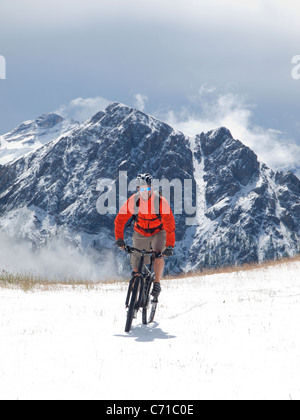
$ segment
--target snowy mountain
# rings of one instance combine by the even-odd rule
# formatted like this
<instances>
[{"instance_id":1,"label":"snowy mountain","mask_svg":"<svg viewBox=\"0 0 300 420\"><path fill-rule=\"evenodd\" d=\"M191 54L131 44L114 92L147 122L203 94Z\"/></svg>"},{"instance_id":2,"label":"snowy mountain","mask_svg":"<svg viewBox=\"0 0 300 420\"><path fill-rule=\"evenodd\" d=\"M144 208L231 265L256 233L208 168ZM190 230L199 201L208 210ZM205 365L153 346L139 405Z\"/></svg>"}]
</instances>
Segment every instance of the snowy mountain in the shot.
<instances>
[{"instance_id":1,"label":"snowy mountain","mask_svg":"<svg viewBox=\"0 0 300 420\"><path fill-rule=\"evenodd\" d=\"M4 135L0 136L0 165L8 164L21 157L39 148L43 145L57 138L61 135L69 131L79 124L75 121L71 120L66 120L59 116L58 114L44 114L35 120L31 121L25 121L12 131Z\"/></svg>"},{"instance_id":2,"label":"snowy mountain","mask_svg":"<svg viewBox=\"0 0 300 420\"><path fill-rule=\"evenodd\" d=\"M231 134L225 127L211 132L197 136L195 142L197 176L203 177L203 188L205 196L202 213L192 246L189 253L189 262L190 268L195 269L205 266L214 266L238 264L242 262L253 262L293 255L300 252L300 180L292 173L274 172L265 165L257 160L257 156L239 141L232 138Z\"/></svg>"},{"instance_id":3,"label":"snowy mountain","mask_svg":"<svg viewBox=\"0 0 300 420\"><path fill-rule=\"evenodd\" d=\"M176 215L177 243L175 255L168 267L175 272L272 259L300 252L300 180L291 173L274 172L258 161L256 155L239 141L234 139L228 129L222 128L190 138L166 124L146 114L121 104L114 103L84 123L76 126L70 131L48 142L37 150L8 165L0 167L0 229L11 236L29 239L35 248L42 247L58 236L68 240L84 251L89 250L100 251L99 256L105 259L106 251L114 248L114 214L100 215L96 207L100 194L99 181L109 179L114 180L118 192L120 171L126 171L130 182L140 172L151 172L157 179L180 180L184 185L184 180L191 180L193 187L193 204L197 204L196 224L190 226L186 223L190 216L184 212ZM50 121L50 127L43 127L45 140L53 128ZM185 211L184 194L181 203ZM59 121L60 117L54 117L54 121ZM123 203L126 197L121 197Z\"/></svg>"}]
</instances>

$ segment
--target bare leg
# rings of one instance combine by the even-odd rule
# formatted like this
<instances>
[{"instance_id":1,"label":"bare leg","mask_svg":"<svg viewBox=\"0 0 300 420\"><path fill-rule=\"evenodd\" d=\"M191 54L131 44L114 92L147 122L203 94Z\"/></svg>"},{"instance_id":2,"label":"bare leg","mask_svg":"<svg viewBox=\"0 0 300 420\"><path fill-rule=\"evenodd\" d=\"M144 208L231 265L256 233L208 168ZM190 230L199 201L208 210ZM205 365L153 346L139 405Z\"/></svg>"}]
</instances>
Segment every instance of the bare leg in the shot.
<instances>
[{"instance_id":1,"label":"bare leg","mask_svg":"<svg viewBox=\"0 0 300 420\"><path fill-rule=\"evenodd\" d=\"M160 282L160 281L163 275L163 272L165 264L164 259L160 258L156 258L154 262L154 268L155 278L155 282L161 283Z\"/></svg>"}]
</instances>

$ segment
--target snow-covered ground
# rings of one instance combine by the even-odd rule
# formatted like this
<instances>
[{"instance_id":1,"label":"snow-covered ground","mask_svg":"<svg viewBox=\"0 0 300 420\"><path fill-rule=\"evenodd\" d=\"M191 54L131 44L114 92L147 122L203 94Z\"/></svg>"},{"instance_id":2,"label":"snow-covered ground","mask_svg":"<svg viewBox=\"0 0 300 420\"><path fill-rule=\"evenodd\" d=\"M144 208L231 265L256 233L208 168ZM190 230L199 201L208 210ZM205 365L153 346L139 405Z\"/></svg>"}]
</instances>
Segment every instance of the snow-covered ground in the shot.
<instances>
[{"instance_id":1,"label":"snow-covered ground","mask_svg":"<svg viewBox=\"0 0 300 420\"><path fill-rule=\"evenodd\" d=\"M142 326L140 314L130 334L124 333L125 317L124 301L127 287L126 283L93 285L87 288L83 286L68 286L48 288L39 287L27 292L18 289L0 288L0 399L238 399L300 399L300 284L299 279L300 261L263 269L182 279L164 280L156 322L148 326Z\"/></svg>"}]
</instances>

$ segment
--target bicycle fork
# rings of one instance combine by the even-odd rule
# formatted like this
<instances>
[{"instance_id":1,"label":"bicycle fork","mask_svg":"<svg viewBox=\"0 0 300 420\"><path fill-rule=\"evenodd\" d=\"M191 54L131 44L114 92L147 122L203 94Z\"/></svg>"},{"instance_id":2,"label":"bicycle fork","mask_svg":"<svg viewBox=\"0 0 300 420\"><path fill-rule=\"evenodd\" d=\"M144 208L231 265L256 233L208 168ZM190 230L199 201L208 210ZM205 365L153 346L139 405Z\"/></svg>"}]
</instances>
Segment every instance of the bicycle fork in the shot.
<instances>
[{"instance_id":1,"label":"bicycle fork","mask_svg":"<svg viewBox=\"0 0 300 420\"><path fill-rule=\"evenodd\" d=\"M134 280L135 280L133 276L129 283L127 295L125 305L126 309L127 308L129 307L129 303L131 294L134 284Z\"/></svg>"},{"instance_id":2,"label":"bicycle fork","mask_svg":"<svg viewBox=\"0 0 300 420\"><path fill-rule=\"evenodd\" d=\"M141 307L142 306L145 299L144 298L144 292L145 290L143 278L140 276L133 276L130 281L129 284L127 296L125 304L125 307L128 308L130 303L130 299L133 288L135 284L135 281L139 281L140 283L139 297L138 298L136 304L137 308Z\"/></svg>"}]
</instances>

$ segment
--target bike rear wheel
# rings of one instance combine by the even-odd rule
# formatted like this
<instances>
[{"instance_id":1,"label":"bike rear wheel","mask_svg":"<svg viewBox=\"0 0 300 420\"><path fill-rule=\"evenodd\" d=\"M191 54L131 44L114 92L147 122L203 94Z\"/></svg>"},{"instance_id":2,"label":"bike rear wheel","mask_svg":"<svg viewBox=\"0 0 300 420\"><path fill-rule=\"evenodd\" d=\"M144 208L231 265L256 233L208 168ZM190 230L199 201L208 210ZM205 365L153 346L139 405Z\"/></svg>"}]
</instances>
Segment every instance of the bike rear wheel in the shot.
<instances>
[{"instance_id":1,"label":"bike rear wheel","mask_svg":"<svg viewBox=\"0 0 300 420\"><path fill-rule=\"evenodd\" d=\"M155 315L158 302L158 298L152 298L152 300L151 301L150 290L152 285L154 281L154 276L153 273L149 279L148 277L147 285L145 293L145 304L142 311L142 321L145 325L150 323L153 322Z\"/></svg>"},{"instance_id":2,"label":"bike rear wheel","mask_svg":"<svg viewBox=\"0 0 300 420\"><path fill-rule=\"evenodd\" d=\"M149 306L144 308L142 314L143 324L148 324L153 322L154 320L155 315L157 307L158 301L158 299L157 298L153 298L151 301Z\"/></svg>"},{"instance_id":3,"label":"bike rear wheel","mask_svg":"<svg viewBox=\"0 0 300 420\"><path fill-rule=\"evenodd\" d=\"M135 315L135 312L138 310L137 305L139 291L140 285L141 280L140 277L136 277L132 288L130 301L127 313L127 316L125 328L125 332L129 332L131 328L133 319Z\"/></svg>"}]
</instances>

